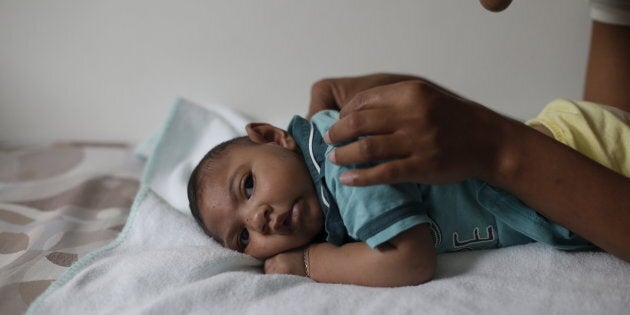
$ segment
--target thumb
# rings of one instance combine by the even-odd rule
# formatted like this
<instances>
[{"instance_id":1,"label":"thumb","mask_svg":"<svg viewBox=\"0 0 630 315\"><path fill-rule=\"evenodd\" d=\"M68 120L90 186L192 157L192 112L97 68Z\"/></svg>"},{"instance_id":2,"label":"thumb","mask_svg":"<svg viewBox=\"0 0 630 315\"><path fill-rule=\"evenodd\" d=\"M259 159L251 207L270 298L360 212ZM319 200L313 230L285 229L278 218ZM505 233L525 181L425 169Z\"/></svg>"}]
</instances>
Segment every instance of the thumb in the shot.
<instances>
[{"instance_id":1,"label":"thumb","mask_svg":"<svg viewBox=\"0 0 630 315\"><path fill-rule=\"evenodd\" d=\"M324 79L317 82L312 86L311 91L311 95L308 113L306 118L309 119L315 114L320 111L324 110L329 109L339 110L340 106L335 96L336 80L332 79Z\"/></svg>"}]
</instances>

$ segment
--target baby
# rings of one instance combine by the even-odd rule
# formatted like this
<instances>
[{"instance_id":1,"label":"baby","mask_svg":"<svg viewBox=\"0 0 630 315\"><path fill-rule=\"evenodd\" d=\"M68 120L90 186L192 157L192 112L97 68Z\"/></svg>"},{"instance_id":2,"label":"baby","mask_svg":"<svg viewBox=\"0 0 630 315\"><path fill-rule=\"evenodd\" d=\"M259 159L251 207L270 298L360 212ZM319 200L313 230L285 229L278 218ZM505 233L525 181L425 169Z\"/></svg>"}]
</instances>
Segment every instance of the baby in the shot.
<instances>
[{"instance_id":1,"label":"baby","mask_svg":"<svg viewBox=\"0 0 630 315\"><path fill-rule=\"evenodd\" d=\"M329 161L326 156L335 148L323 142L323 136L337 118L339 112L327 110L317 113L310 122L296 115L286 131L264 123L249 124L246 128L247 136L230 140L219 145L208 152L191 174L188 187L188 195L193 216L207 234L225 246L265 261L265 272L303 275L320 282L353 284L373 286L399 286L420 284L431 279L435 270L437 253L502 247L538 241L566 250L593 249L593 245L565 228L547 220L512 195L474 179L447 185L427 185L412 183L358 187L344 186L339 181L339 174L362 165L339 166Z\"/></svg>"}]
</instances>

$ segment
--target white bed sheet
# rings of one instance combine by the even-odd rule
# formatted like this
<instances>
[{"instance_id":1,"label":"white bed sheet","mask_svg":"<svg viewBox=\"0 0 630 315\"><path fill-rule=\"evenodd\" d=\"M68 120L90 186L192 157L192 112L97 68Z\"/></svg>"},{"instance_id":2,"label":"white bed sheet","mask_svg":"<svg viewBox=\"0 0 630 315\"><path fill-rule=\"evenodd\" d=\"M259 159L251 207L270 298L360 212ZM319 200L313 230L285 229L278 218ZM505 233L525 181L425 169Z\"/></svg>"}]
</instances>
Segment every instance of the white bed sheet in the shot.
<instances>
[{"instance_id":1,"label":"white bed sheet","mask_svg":"<svg viewBox=\"0 0 630 315\"><path fill-rule=\"evenodd\" d=\"M223 248L205 236L188 213L180 194L185 194L185 173L190 171L210 143L215 143L237 134L246 120L224 108L205 109L185 101L179 101L157 141L157 147L149 162L141 190L137 197L124 230L114 242L78 261L70 270L35 301L29 310L29 314L141 313L162 314L185 313L255 314L326 314L363 313L367 314L427 312L433 314L477 314L482 312L522 314L543 313L578 314L627 314L630 309L630 264L602 252L564 253L538 243L501 249L447 254L438 257L438 267L435 280L419 286L396 288L370 288L348 285L320 284L303 277L284 275L263 275L260 261ZM186 138L196 146L207 146L203 149L182 147ZM193 141L194 134L203 134L205 140ZM173 151L188 158L173 159Z\"/></svg>"}]
</instances>

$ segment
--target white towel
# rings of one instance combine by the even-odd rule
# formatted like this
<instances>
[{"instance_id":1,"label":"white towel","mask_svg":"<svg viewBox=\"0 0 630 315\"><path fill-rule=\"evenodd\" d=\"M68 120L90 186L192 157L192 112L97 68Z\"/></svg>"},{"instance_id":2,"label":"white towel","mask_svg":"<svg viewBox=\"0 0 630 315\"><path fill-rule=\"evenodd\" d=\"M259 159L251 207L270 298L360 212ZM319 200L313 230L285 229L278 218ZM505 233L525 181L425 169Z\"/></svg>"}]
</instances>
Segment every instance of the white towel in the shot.
<instances>
[{"instance_id":1,"label":"white towel","mask_svg":"<svg viewBox=\"0 0 630 315\"><path fill-rule=\"evenodd\" d=\"M627 314L630 309L630 264L603 252L564 253L539 244L532 244L501 249L439 255L436 279L420 286L396 288L369 288L349 285L319 284L306 278L286 275L263 275L260 261L221 247L206 237L188 213L185 186L188 174L210 145L241 133L245 119L224 108L206 109L182 100L176 106L157 143L156 149L148 164L144 184L135 202L126 226L113 243L83 258L31 305L28 314L92 314L96 313L137 314L347 314L419 313L438 314L478 314L483 312L509 314L557 313L562 314Z\"/></svg>"}]
</instances>

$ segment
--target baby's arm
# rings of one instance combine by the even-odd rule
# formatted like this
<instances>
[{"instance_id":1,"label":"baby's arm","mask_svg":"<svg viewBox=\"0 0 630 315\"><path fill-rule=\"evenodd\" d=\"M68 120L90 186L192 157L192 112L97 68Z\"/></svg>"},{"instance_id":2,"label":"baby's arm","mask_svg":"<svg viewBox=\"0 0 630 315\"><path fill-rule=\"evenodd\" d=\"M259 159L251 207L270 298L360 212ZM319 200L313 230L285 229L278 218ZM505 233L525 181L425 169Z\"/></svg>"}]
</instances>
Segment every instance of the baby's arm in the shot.
<instances>
[{"instance_id":1,"label":"baby's arm","mask_svg":"<svg viewBox=\"0 0 630 315\"><path fill-rule=\"evenodd\" d=\"M395 286L416 285L429 281L433 276L436 265L436 254L427 223L412 228L400 234L376 249L371 248L363 242L349 243L339 247L326 243L311 245L309 252L309 263L311 278L316 281L330 283L343 283L370 286Z\"/></svg>"},{"instance_id":2,"label":"baby's arm","mask_svg":"<svg viewBox=\"0 0 630 315\"><path fill-rule=\"evenodd\" d=\"M308 260L311 278L315 281L329 283L340 283L379 287L415 285L423 283L432 278L436 264L436 255L433 242L427 224L421 224L403 232L377 248L373 249L363 242L348 243L338 247L328 243L312 244L308 250ZM265 272L270 273L287 273L304 274L300 272L282 271L275 268L280 259L285 260L281 263L285 266L294 265L294 269L304 269L301 252L281 254L265 262Z\"/></svg>"}]
</instances>

